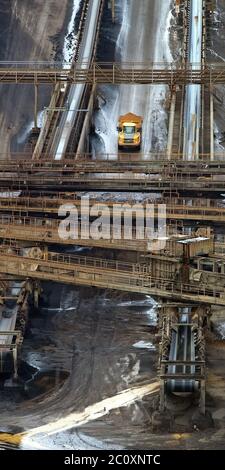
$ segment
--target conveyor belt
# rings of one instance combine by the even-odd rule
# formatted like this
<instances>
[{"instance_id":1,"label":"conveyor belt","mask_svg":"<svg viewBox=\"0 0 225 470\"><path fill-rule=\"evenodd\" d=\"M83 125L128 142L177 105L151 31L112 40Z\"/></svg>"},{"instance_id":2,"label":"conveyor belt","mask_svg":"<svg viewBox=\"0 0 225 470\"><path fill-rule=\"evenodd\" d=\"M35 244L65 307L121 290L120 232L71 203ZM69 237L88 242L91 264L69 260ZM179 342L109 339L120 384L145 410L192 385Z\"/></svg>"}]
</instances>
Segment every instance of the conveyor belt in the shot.
<instances>
[{"instance_id":1,"label":"conveyor belt","mask_svg":"<svg viewBox=\"0 0 225 470\"><path fill-rule=\"evenodd\" d=\"M195 361L195 352L194 335L190 324L186 325L185 324L189 323L189 314L182 313L179 317L179 326L172 331L172 338L170 350L169 361ZM181 392L185 393L189 392L191 393L198 390L199 383L197 381L188 379L172 379L167 381L167 391L180 393ZM168 368L168 373L171 374L184 373L190 374L190 373L194 374L195 370L195 366L177 365L170 365Z\"/></svg>"}]
</instances>

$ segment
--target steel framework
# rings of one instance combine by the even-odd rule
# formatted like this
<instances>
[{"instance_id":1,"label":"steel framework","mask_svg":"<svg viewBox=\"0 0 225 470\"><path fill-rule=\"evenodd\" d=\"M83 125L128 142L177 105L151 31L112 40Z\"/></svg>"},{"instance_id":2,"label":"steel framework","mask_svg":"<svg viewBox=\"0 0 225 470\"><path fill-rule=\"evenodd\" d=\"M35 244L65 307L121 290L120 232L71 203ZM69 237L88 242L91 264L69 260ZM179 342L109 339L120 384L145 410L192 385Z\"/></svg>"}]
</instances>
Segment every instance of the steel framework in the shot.
<instances>
[{"instance_id":1,"label":"steel framework","mask_svg":"<svg viewBox=\"0 0 225 470\"><path fill-rule=\"evenodd\" d=\"M46 84L55 85L58 83L65 83L74 84L83 83L92 85L99 84L111 84L115 85L122 84L166 84L170 86L193 84L204 84L208 85L225 83L225 67L223 63L201 64L186 64L178 67L172 63L165 64L165 63L144 62L136 63L110 63L106 62L100 63L94 62L90 67L88 63L83 62L81 63L77 62L75 67L71 70L71 64L59 64L44 62L0 62L0 83L8 84L12 83L21 84L35 84L33 85Z\"/></svg>"},{"instance_id":2,"label":"steel framework","mask_svg":"<svg viewBox=\"0 0 225 470\"><path fill-rule=\"evenodd\" d=\"M47 280L76 285L85 285L131 292L141 293L159 297L181 301L193 301L199 303L218 305L225 306L225 288L214 283L209 284L208 279L203 280L199 283L192 281L188 283L182 283L181 279L163 278L157 277L150 274L144 265L80 256L63 255L59 253L45 252L42 258L36 258L21 254L21 250L15 248L13 253L10 251L8 246L1 246L0 251L0 272L28 278Z\"/></svg>"}]
</instances>

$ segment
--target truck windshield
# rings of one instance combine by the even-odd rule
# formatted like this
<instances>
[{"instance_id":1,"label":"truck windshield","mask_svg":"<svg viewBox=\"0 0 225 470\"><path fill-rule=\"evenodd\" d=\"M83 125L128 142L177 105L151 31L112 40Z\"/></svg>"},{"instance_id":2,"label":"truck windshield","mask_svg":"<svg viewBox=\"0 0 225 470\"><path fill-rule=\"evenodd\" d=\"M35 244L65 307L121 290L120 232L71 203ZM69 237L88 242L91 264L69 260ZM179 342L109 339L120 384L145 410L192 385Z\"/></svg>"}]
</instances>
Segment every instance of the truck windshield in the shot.
<instances>
[{"instance_id":1,"label":"truck windshield","mask_svg":"<svg viewBox=\"0 0 225 470\"><path fill-rule=\"evenodd\" d=\"M124 133L129 134L134 134L135 132L135 126L125 126L123 127Z\"/></svg>"}]
</instances>

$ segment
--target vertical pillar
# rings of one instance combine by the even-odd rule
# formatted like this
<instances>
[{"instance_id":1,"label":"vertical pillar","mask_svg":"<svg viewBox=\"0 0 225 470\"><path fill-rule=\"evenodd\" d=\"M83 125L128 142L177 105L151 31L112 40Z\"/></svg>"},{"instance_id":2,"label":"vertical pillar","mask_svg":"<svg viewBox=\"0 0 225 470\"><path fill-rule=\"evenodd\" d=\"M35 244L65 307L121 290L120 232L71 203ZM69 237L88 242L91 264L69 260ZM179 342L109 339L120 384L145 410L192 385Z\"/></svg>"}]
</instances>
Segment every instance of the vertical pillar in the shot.
<instances>
[{"instance_id":1,"label":"vertical pillar","mask_svg":"<svg viewBox=\"0 0 225 470\"><path fill-rule=\"evenodd\" d=\"M176 97L176 91L173 87L172 93L170 110L169 123L168 135L167 150L167 157L169 161L171 158L172 151L173 137L174 123L175 115Z\"/></svg>"},{"instance_id":2,"label":"vertical pillar","mask_svg":"<svg viewBox=\"0 0 225 470\"><path fill-rule=\"evenodd\" d=\"M43 257L45 261L48 261L48 247L46 244L44 247L44 257Z\"/></svg>"},{"instance_id":3,"label":"vertical pillar","mask_svg":"<svg viewBox=\"0 0 225 470\"><path fill-rule=\"evenodd\" d=\"M39 303L39 290L38 286L35 286L34 289L34 305L37 310Z\"/></svg>"},{"instance_id":4,"label":"vertical pillar","mask_svg":"<svg viewBox=\"0 0 225 470\"><path fill-rule=\"evenodd\" d=\"M221 261L221 274L225 274L225 265L223 261Z\"/></svg>"},{"instance_id":5,"label":"vertical pillar","mask_svg":"<svg viewBox=\"0 0 225 470\"><path fill-rule=\"evenodd\" d=\"M200 127L196 126L196 144L195 149L194 160L199 160L199 146L200 142L199 133L199 128Z\"/></svg>"},{"instance_id":6,"label":"vertical pillar","mask_svg":"<svg viewBox=\"0 0 225 470\"><path fill-rule=\"evenodd\" d=\"M211 85L210 90L210 160L213 161L214 159L214 110L213 93L213 89Z\"/></svg>"},{"instance_id":7,"label":"vertical pillar","mask_svg":"<svg viewBox=\"0 0 225 470\"><path fill-rule=\"evenodd\" d=\"M162 413L165 409L165 381L161 379L160 382L160 410Z\"/></svg>"},{"instance_id":8,"label":"vertical pillar","mask_svg":"<svg viewBox=\"0 0 225 470\"><path fill-rule=\"evenodd\" d=\"M165 369L165 364L161 364L160 368L160 401L159 408L160 412L163 412L165 409L165 381L164 377L162 378L161 376L165 376L165 372L166 368Z\"/></svg>"},{"instance_id":9,"label":"vertical pillar","mask_svg":"<svg viewBox=\"0 0 225 470\"><path fill-rule=\"evenodd\" d=\"M16 380L18 377L17 359L17 347L16 345L13 349L13 355L14 371L13 378Z\"/></svg>"},{"instance_id":10,"label":"vertical pillar","mask_svg":"<svg viewBox=\"0 0 225 470\"><path fill-rule=\"evenodd\" d=\"M34 128L37 128L38 126L37 118L38 110L38 86L36 83L34 86L34 95L35 93L34 102Z\"/></svg>"}]
</instances>

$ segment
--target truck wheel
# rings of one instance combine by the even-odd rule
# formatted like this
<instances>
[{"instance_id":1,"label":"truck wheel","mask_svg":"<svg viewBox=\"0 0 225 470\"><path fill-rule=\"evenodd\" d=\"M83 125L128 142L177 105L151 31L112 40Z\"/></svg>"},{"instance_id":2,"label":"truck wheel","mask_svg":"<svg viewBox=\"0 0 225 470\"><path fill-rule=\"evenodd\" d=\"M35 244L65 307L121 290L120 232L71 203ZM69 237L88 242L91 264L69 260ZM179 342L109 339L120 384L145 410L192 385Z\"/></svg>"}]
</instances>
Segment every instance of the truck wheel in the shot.
<instances>
[{"instance_id":1,"label":"truck wheel","mask_svg":"<svg viewBox=\"0 0 225 470\"><path fill-rule=\"evenodd\" d=\"M141 145L138 145L137 147L137 151L140 151L141 149Z\"/></svg>"}]
</instances>

